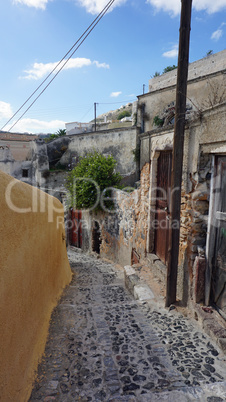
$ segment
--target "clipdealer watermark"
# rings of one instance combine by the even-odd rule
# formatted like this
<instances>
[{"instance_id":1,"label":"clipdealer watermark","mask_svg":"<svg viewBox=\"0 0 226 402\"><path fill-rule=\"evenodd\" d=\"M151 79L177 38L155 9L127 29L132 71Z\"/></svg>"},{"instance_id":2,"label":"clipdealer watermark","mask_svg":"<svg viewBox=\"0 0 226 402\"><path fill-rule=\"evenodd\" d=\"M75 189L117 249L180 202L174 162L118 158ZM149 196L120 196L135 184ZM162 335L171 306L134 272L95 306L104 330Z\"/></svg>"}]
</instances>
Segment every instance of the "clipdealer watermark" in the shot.
<instances>
[{"instance_id":1,"label":"clipdealer watermark","mask_svg":"<svg viewBox=\"0 0 226 402\"><path fill-rule=\"evenodd\" d=\"M32 185L32 193L30 205L25 207L19 206L16 202L15 189L16 191L16 185L20 184L17 179L12 179L8 185L5 192L5 198L7 205L12 211L20 214L33 213L47 213L49 223L53 222L54 218L54 214L62 213L62 207L58 208L55 202L55 197L49 196L45 191L41 191L36 187ZM101 192L99 185L93 180L89 178L79 178L75 178L73 185L73 194L69 196L69 202L68 204L72 206L72 208L76 209L76 199L77 195L76 188L76 183L79 181L84 181L92 184L95 188L95 201L91 207L82 209L86 211L93 211L99 204L103 211L109 213L113 213L116 211L112 208L108 208L106 205L107 202L111 201L114 206L114 197L108 194L113 194L115 188L111 187L106 188Z\"/></svg>"},{"instance_id":2,"label":"clipdealer watermark","mask_svg":"<svg viewBox=\"0 0 226 402\"><path fill-rule=\"evenodd\" d=\"M65 220L62 214L62 207L59 207L55 201L55 197L51 196L45 192L40 190L36 187L32 185L32 190L31 205L24 207L16 205L15 186L19 183L17 179L12 179L8 185L5 192L5 199L8 206L14 212L22 214L31 213L47 213L48 221L49 223L53 222L56 215L57 223L57 227L61 225L65 225L67 229L79 230L77 222L70 219ZM93 180L89 178L74 178L72 195L70 194L68 203L72 208L76 210L76 196L77 198L76 184L80 181L84 181L93 185L95 193L95 201L91 207L82 209L80 210L83 211L90 212L96 209L99 204L101 207L102 211L112 216L111 221L111 225L118 224L118 219L114 218L114 214L117 214L118 208L114 193L116 189L113 187L109 187L101 191L99 185ZM170 188L166 190L159 187L153 187L150 193L150 197L142 201L146 210L149 209L152 218L151 218L149 227L154 230L159 229L180 228L180 221L172 221L170 218L170 201L168 207L161 210L162 217L157 217L158 209L158 202L170 200L172 196L172 191ZM134 219L128 218L126 224L132 231L134 226ZM195 212L197 217L204 222L207 222L207 216L197 212ZM197 198L209 193L207 188L199 192L196 197ZM79 224L83 228L88 228L88 224L86 220L82 219ZM195 201L192 200L191 211L195 211ZM216 185L213 190L216 195L220 190ZM110 201L111 203L111 209L106 204ZM216 177L215 179L215 183L219 183ZM173 191L177 191L180 189L176 188ZM70 193L65 191L65 195ZM126 214L130 214L128 210Z\"/></svg>"}]
</instances>

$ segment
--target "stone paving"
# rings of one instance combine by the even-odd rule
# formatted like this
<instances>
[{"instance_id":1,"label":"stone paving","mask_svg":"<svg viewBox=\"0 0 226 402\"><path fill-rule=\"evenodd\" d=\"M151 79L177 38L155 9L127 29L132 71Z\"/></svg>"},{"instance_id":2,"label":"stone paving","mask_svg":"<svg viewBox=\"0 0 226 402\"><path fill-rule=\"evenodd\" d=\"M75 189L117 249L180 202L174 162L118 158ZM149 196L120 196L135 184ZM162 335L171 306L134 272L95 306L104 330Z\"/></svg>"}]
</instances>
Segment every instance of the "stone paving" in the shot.
<instances>
[{"instance_id":1,"label":"stone paving","mask_svg":"<svg viewBox=\"0 0 226 402\"><path fill-rule=\"evenodd\" d=\"M69 257L74 274L72 282L67 288L52 316L49 335L44 358L39 367L37 378L29 402L40 401L46 402L55 401L65 402L78 401L86 402L91 401L140 401L199 401L218 402L226 400L226 358L207 336L203 334L197 325L177 312L149 305L145 302L135 301L124 287L123 271L112 264L88 255L69 251Z\"/></svg>"}]
</instances>

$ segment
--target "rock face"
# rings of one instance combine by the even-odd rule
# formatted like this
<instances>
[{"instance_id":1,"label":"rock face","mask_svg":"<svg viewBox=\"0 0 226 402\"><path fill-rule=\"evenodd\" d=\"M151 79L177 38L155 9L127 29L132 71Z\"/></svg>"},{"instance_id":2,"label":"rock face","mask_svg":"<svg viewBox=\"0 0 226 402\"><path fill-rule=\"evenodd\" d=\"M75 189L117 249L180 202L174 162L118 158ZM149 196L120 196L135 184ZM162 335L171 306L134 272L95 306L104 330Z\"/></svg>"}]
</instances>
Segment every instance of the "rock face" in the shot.
<instances>
[{"instance_id":1,"label":"rock face","mask_svg":"<svg viewBox=\"0 0 226 402\"><path fill-rule=\"evenodd\" d=\"M66 136L63 136L48 143L47 144L47 152L50 166L56 165L60 160L64 153L67 151L69 143L71 142L70 137Z\"/></svg>"},{"instance_id":2,"label":"rock face","mask_svg":"<svg viewBox=\"0 0 226 402\"><path fill-rule=\"evenodd\" d=\"M118 120L118 118L121 113L126 111L132 115L132 110L133 106L132 103L129 103L125 105L120 107L119 109L113 110L107 112L97 116L97 121L99 122L103 121L102 122L109 120Z\"/></svg>"}]
</instances>

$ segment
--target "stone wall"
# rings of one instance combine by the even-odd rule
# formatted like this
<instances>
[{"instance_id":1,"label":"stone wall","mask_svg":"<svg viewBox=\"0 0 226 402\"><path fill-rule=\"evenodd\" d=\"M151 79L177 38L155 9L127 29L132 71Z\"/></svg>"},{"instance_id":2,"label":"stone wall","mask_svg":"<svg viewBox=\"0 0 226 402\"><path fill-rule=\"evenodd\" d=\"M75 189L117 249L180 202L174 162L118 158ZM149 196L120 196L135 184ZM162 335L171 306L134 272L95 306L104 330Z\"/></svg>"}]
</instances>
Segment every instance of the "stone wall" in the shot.
<instances>
[{"instance_id":1,"label":"stone wall","mask_svg":"<svg viewBox=\"0 0 226 402\"><path fill-rule=\"evenodd\" d=\"M191 122L186 125L184 147L184 154L182 184L180 245L178 275L178 297L186 302L194 297L194 262L197 257L203 258L206 254L206 247L209 216L210 182L212 175L212 156L216 154L226 154L226 134L225 130L226 120L226 116L225 112L226 104L222 103L204 111L200 117ZM140 135L141 147L141 167L149 160L151 161L150 178L150 198L149 196L150 209L148 220L150 227L148 231L148 240L146 248L148 252L153 252L154 237L154 232L151 228L151 223L153 216L151 212L155 205L155 196L154 189L156 185L157 163L158 156L160 152L172 148L173 140L173 132L171 128L166 127L146 133Z\"/></svg>"},{"instance_id":2,"label":"stone wall","mask_svg":"<svg viewBox=\"0 0 226 402\"><path fill-rule=\"evenodd\" d=\"M0 171L0 192L1 214L0 239L1 247L0 278L0 372L0 400L10 402L23 402L28 400L38 363L44 351L51 312L56 305L63 289L71 281L71 273L66 250L63 208L59 201L34 187L30 186L9 176Z\"/></svg>"},{"instance_id":3,"label":"stone wall","mask_svg":"<svg viewBox=\"0 0 226 402\"><path fill-rule=\"evenodd\" d=\"M101 237L102 241L101 246L101 256L106 257L121 264L122 265L131 264L132 248L137 253L140 259L144 258L146 254L147 231L148 227L148 204L149 182L149 177L150 165L146 164L143 168L141 174L141 187L129 194L125 192L118 190L115 191L115 202L116 204L115 213L106 215L105 216L101 223Z\"/></svg>"},{"instance_id":4,"label":"stone wall","mask_svg":"<svg viewBox=\"0 0 226 402\"><path fill-rule=\"evenodd\" d=\"M137 143L136 128L131 126L130 128L126 128L107 130L98 132L78 134L71 136L67 136L68 142L69 140L68 149L64 154L60 160L60 164L67 165L77 163L79 157L95 150L105 155L111 154L117 161L117 171L125 177L125 183L132 186L137 179L136 164L132 151L136 148Z\"/></svg>"},{"instance_id":5,"label":"stone wall","mask_svg":"<svg viewBox=\"0 0 226 402\"><path fill-rule=\"evenodd\" d=\"M196 117L201 116L202 112L226 100L226 92L225 94L226 80L225 72L226 66L226 50L218 53L190 64L189 67L187 93L187 109L186 118L189 122ZM160 118L165 117L165 124L172 125L171 118L175 113L176 85L176 81L177 69L157 77L151 79L149 85L149 92L138 97L138 125L143 133L158 128L153 122L154 117L159 116Z\"/></svg>"},{"instance_id":6,"label":"stone wall","mask_svg":"<svg viewBox=\"0 0 226 402\"><path fill-rule=\"evenodd\" d=\"M217 53L196 61L189 64L188 77L189 81L196 79L199 77L205 77L208 75L213 74L226 68L226 50ZM177 73L177 69L176 69L169 72L156 77L149 80L149 92L158 91L156 90L164 89L176 84Z\"/></svg>"}]
</instances>

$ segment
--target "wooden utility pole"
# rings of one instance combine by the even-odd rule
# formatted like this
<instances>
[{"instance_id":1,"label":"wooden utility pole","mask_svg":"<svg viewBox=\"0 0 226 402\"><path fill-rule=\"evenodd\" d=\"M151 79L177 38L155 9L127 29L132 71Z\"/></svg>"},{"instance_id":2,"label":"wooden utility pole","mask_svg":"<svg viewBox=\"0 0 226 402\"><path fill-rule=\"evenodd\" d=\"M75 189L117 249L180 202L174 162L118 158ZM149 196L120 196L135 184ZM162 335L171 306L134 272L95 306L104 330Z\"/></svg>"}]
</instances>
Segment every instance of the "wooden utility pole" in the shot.
<instances>
[{"instance_id":1,"label":"wooden utility pole","mask_svg":"<svg viewBox=\"0 0 226 402\"><path fill-rule=\"evenodd\" d=\"M176 302L177 277L180 231L181 192L182 173L183 163L184 135L186 106L187 84L188 68L189 60L189 52L190 32L192 0L181 0L182 5L181 8L180 35L177 74L176 99L175 121L174 132L173 155L172 165L171 188L170 222L170 234L168 254L167 275L166 300L166 307L167 307Z\"/></svg>"}]
</instances>

